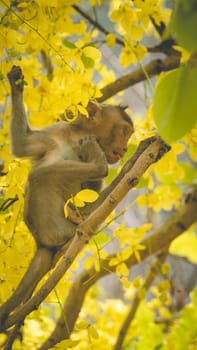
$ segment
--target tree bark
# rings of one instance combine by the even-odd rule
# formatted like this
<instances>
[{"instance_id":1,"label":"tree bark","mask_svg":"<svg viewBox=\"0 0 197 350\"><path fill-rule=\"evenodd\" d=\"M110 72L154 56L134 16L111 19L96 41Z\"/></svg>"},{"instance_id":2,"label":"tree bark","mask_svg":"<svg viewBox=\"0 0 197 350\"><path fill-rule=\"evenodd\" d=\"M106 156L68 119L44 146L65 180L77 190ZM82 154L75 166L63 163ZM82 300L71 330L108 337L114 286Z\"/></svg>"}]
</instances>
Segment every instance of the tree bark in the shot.
<instances>
[{"instance_id":1,"label":"tree bark","mask_svg":"<svg viewBox=\"0 0 197 350\"><path fill-rule=\"evenodd\" d=\"M118 93L119 92L124 90L136 84L145 80L147 80L147 76L150 78L161 73L162 72L166 72L176 68L180 65L180 56L176 54L168 57L164 59L157 59L153 60L147 64L147 65L142 68L140 68L126 75L125 75L111 83L102 88L101 91L103 95L97 100L100 102L102 102Z\"/></svg>"}]
</instances>

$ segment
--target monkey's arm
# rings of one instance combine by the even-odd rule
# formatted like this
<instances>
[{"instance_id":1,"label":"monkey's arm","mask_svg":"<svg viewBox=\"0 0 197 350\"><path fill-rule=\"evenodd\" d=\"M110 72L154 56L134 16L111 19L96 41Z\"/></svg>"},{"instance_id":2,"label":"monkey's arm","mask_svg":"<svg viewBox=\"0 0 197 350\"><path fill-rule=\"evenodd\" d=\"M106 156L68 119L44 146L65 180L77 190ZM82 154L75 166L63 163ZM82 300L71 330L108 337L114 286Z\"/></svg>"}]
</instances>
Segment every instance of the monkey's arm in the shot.
<instances>
[{"instance_id":1,"label":"monkey's arm","mask_svg":"<svg viewBox=\"0 0 197 350\"><path fill-rule=\"evenodd\" d=\"M31 132L31 129L28 123L27 116L25 110L23 99L24 80L21 69L19 67L13 66L11 70L8 74L8 78L10 83L11 89L12 114L10 125L10 129L12 145L12 151L15 156L20 157L26 156L26 144L28 136Z\"/></svg>"},{"instance_id":2,"label":"monkey's arm","mask_svg":"<svg viewBox=\"0 0 197 350\"><path fill-rule=\"evenodd\" d=\"M12 149L12 153L17 157L30 157L39 158L49 150L55 146L54 142L48 135L46 129L38 130L34 130L30 127L26 113L23 100L23 92L25 83L21 68L17 66L13 66L11 70L8 74L8 78L10 83L11 89L12 114L10 124L10 128Z\"/></svg>"}]
</instances>

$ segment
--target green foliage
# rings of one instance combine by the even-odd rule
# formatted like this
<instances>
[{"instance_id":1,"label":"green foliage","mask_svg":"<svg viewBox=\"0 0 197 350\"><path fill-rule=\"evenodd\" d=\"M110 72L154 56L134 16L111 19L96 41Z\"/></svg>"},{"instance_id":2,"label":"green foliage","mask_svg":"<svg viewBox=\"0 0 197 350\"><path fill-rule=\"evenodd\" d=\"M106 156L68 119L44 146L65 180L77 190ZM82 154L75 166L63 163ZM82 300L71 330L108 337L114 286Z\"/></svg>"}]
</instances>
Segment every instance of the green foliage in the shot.
<instances>
[{"instance_id":1,"label":"green foliage","mask_svg":"<svg viewBox=\"0 0 197 350\"><path fill-rule=\"evenodd\" d=\"M162 345L163 341L163 337L161 328L155 322L155 316L153 312L145 305L142 303L138 310L136 317L135 325L137 329L137 333L138 335L136 340L132 341L133 345L136 350L144 350L148 349L152 350L157 349L165 349Z\"/></svg>"},{"instance_id":2,"label":"green foliage","mask_svg":"<svg viewBox=\"0 0 197 350\"><path fill-rule=\"evenodd\" d=\"M175 9L172 21L172 31L175 31L177 40L181 46L182 45L186 50L193 51L197 49L197 39L196 41L197 35L197 7L196 0L176 0L175 3Z\"/></svg>"},{"instance_id":3,"label":"green foliage","mask_svg":"<svg viewBox=\"0 0 197 350\"><path fill-rule=\"evenodd\" d=\"M196 98L197 82L197 68L193 69L185 65L166 74L159 82L156 88L153 104L153 110L154 118L161 135L169 142L171 142L181 138L192 128L197 121L197 102Z\"/></svg>"},{"instance_id":4,"label":"green foliage","mask_svg":"<svg viewBox=\"0 0 197 350\"><path fill-rule=\"evenodd\" d=\"M187 232L181 235L172 242L169 249L170 253L180 256L182 256L186 258L194 264L197 264L197 258L196 254L197 248L197 237L195 233L191 232Z\"/></svg>"},{"instance_id":5,"label":"green foliage","mask_svg":"<svg viewBox=\"0 0 197 350\"><path fill-rule=\"evenodd\" d=\"M109 242L110 240L109 236L105 233L101 233L103 232L96 234L93 239L90 240L90 244L96 245L94 244L101 246L101 247L105 244Z\"/></svg>"},{"instance_id":6,"label":"green foliage","mask_svg":"<svg viewBox=\"0 0 197 350\"><path fill-rule=\"evenodd\" d=\"M197 13L196 0L186 1L188 0L175 0L175 7L170 24L166 32L165 37L175 34L176 39L182 48L177 48L179 51L184 52L183 48L187 50L191 53L190 61L186 53L188 62L181 67L171 72L164 74L157 85L153 101L153 116L160 133L169 143L177 140L184 136L195 124L197 121L197 105L195 96L197 87L197 73L195 53L197 47L197 43L196 39L197 35Z\"/></svg>"},{"instance_id":7,"label":"green foliage","mask_svg":"<svg viewBox=\"0 0 197 350\"><path fill-rule=\"evenodd\" d=\"M196 288L192 294L192 299L191 303L182 310L180 314L180 318L176 321L172 327L172 328L171 332L167 338L169 346L173 347L173 349L178 350L182 350L189 349L194 350L196 349L197 339L197 290Z\"/></svg>"}]
</instances>

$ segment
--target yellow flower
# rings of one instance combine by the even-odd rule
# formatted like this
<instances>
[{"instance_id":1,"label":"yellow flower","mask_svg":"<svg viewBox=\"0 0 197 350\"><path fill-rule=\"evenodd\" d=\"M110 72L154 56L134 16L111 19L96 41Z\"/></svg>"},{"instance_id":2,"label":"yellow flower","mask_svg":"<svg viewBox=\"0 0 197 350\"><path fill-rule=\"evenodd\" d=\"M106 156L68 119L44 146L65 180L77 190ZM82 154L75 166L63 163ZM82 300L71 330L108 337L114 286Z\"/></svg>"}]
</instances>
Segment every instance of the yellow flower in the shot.
<instances>
[{"instance_id":1,"label":"yellow flower","mask_svg":"<svg viewBox=\"0 0 197 350\"><path fill-rule=\"evenodd\" d=\"M116 43L116 38L114 34L110 33L106 36L106 41L108 46L111 47L113 47Z\"/></svg>"}]
</instances>

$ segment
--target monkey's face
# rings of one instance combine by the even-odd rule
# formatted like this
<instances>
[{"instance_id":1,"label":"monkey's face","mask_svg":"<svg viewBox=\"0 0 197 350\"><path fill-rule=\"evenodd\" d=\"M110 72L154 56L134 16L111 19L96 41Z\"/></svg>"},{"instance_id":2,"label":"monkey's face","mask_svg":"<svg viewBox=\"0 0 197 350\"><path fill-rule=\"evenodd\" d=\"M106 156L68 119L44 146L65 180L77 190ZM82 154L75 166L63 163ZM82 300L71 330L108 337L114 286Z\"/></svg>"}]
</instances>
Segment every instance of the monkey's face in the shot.
<instances>
[{"instance_id":1,"label":"monkey's face","mask_svg":"<svg viewBox=\"0 0 197 350\"><path fill-rule=\"evenodd\" d=\"M113 125L108 134L109 135L105 135L102 137L98 138L98 141L100 146L104 152L106 156L106 158L109 164L113 164L120 160L124 155L127 150L128 141L130 137L134 130L133 129L127 122L121 121L123 122L120 122L115 125Z\"/></svg>"},{"instance_id":2,"label":"monkey's face","mask_svg":"<svg viewBox=\"0 0 197 350\"><path fill-rule=\"evenodd\" d=\"M88 133L94 135L97 139L100 146L104 152L107 160L109 164L115 163L121 159L124 155L127 150L128 141L131 135L134 131L132 125L122 117L119 111L116 107L110 106L107 108L105 110L93 103L89 103L88 106L89 119L81 115L75 123L77 125Z\"/></svg>"}]
</instances>

